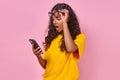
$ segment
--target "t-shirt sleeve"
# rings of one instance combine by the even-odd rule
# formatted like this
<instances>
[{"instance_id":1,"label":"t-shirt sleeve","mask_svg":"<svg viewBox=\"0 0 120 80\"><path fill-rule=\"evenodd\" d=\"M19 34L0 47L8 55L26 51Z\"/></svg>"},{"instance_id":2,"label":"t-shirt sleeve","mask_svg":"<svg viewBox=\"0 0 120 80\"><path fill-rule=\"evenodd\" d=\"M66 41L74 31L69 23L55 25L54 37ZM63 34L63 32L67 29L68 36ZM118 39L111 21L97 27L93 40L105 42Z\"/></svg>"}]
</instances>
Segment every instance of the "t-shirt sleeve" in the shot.
<instances>
[{"instance_id":1,"label":"t-shirt sleeve","mask_svg":"<svg viewBox=\"0 0 120 80\"><path fill-rule=\"evenodd\" d=\"M85 48L86 38L85 34L82 33L78 35L75 40L75 44L77 45L79 56L79 58L81 58L84 52Z\"/></svg>"}]
</instances>

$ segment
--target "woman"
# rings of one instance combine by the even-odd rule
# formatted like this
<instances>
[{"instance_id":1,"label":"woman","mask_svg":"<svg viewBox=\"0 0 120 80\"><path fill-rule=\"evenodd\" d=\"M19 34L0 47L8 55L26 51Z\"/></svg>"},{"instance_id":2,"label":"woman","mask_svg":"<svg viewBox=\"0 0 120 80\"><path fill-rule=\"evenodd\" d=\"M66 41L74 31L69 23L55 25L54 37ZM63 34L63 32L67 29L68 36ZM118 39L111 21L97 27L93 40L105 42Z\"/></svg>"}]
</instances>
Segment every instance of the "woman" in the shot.
<instances>
[{"instance_id":1,"label":"woman","mask_svg":"<svg viewBox=\"0 0 120 80\"><path fill-rule=\"evenodd\" d=\"M43 79L46 80L78 80L79 76L78 63L79 58L83 55L85 44L86 39L85 34L81 33L79 25L79 23L75 14L71 7L67 4L63 3L57 3L52 9L50 13L49 11L50 19L48 29L48 34L45 38L45 43L44 41L45 49L43 58L41 55L43 53L40 47L36 48L38 49L31 48L33 49L33 53L36 55L41 66L45 69L45 73L43 75Z\"/></svg>"}]
</instances>

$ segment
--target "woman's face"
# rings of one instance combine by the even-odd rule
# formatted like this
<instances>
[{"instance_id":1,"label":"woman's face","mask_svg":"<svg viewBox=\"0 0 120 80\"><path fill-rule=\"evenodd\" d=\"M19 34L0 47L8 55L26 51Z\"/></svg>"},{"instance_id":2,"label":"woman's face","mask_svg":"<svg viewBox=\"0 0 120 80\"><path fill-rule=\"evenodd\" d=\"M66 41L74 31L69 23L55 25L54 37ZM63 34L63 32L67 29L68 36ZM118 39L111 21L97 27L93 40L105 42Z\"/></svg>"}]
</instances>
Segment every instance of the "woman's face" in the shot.
<instances>
[{"instance_id":1,"label":"woman's face","mask_svg":"<svg viewBox=\"0 0 120 80\"><path fill-rule=\"evenodd\" d=\"M58 32L62 32L63 28L63 22L61 20L61 16L59 12L55 10L53 10L52 13L53 13L52 17L52 21L54 26Z\"/></svg>"}]
</instances>

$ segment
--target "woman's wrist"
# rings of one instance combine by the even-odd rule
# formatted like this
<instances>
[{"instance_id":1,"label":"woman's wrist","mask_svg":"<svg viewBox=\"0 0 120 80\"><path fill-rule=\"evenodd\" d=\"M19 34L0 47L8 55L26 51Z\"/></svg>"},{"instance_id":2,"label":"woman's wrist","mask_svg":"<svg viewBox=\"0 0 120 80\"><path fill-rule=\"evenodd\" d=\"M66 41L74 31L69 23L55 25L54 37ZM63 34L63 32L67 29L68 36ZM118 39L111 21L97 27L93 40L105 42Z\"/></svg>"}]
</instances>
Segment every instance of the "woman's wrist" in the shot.
<instances>
[{"instance_id":1,"label":"woman's wrist","mask_svg":"<svg viewBox=\"0 0 120 80\"><path fill-rule=\"evenodd\" d=\"M64 22L63 25L63 30L64 28L64 27L68 27L68 26L67 22Z\"/></svg>"},{"instance_id":2,"label":"woman's wrist","mask_svg":"<svg viewBox=\"0 0 120 80\"><path fill-rule=\"evenodd\" d=\"M68 24L67 23L67 22L63 22L63 26Z\"/></svg>"}]
</instances>

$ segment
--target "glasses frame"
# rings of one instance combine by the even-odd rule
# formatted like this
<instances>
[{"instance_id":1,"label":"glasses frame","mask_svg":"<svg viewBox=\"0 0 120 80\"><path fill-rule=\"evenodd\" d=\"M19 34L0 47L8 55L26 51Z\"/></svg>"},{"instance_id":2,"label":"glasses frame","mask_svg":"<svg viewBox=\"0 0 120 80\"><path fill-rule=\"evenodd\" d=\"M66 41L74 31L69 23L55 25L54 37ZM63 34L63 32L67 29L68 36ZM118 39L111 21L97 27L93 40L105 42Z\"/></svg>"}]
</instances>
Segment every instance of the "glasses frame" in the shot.
<instances>
[{"instance_id":1,"label":"glasses frame","mask_svg":"<svg viewBox=\"0 0 120 80\"><path fill-rule=\"evenodd\" d=\"M48 15L50 18L51 16L55 16L56 19L60 20L61 19L60 17L62 17L60 16L60 13L62 13L64 15L64 13L61 12L60 11L56 10L56 12L53 13L53 12L48 12ZM55 15L56 12L59 14L57 16ZM60 19L59 18L60 18Z\"/></svg>"}]
</instances>

